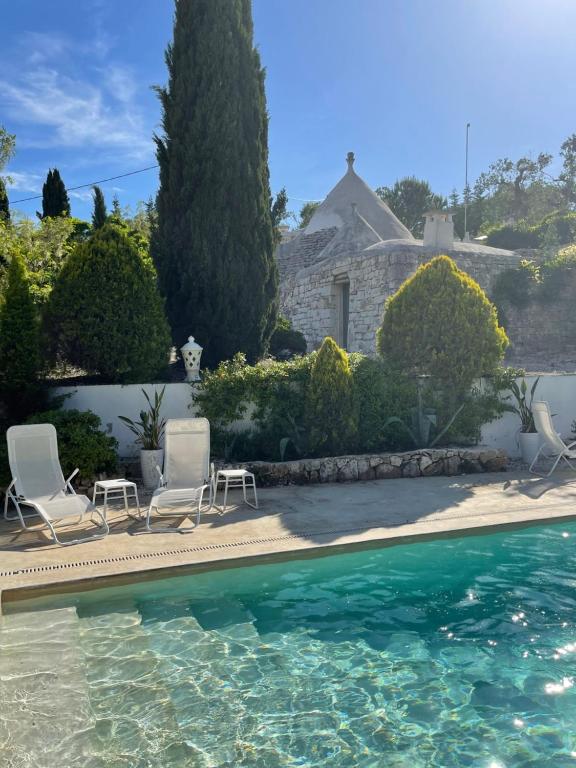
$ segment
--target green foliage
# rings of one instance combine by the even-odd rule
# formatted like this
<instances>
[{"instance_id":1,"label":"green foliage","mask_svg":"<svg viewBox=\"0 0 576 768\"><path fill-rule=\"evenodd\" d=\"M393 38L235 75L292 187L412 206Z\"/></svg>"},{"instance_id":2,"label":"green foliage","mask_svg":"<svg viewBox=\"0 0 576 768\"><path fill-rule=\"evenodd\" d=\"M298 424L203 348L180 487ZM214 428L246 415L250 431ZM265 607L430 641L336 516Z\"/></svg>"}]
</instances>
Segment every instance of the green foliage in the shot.
<instances>
[{"instance_id":1,"label":"green foliage","mask_svg":"<svg viewBox=\"0 0 576 768\"><path fill-rule=\"evenodd\" d=\"M506 301L519 308L527 307L533 298L536 288L541 281L540 268L533 262L529 260L521 260L518 267L505 269L496 276L492 290L492 297L499 309L499 314L502 318L502 306Z\"/></svg>"},{"instance_id":2,"label":"green foliage","mask_svg":"<svg viewBox=\"0 0 576 768\"><path fill-rule=\"evenodd\" d=\"M42 214L40 218L63 216L70 216L70 204L66 188L60 176L59 170L55 168L48 171L47 177L42 189Z\"/></svg>"},{"instance_id":3,"label":"green foliage","mask_svg":"<svg viewBox=\"0 0 576 768\"><path fill-rule=\"evenodd\" d=\"M10 210L8 197L4 180L0 176L0 221L10 222Z\"/></svg>"},{"instance_id":4,"label":"green foliage","mask_svg":"<svg viewBox=\"0 0 576 768\"><path fill-rule=\"evenodd\" d=\"M56 278L66 258L72 251L77 243L84 238L86 223L71 217L45 218L37 224L28 219L12 221L10 225L0 220L0 264L4 261L8 264L15 252L21 255L27 268L31 294L36 305L41 306L46 302Z\"/></svg>"},{"instance_id":5,"label":"green foliage","mask_svg":"<svg viewBox=\"0 0 576 768\"><path fill-rule=\"evenodd\" d=\"M2 170L9 160L14 156L15 150L15 135L8 133L4 126L0 124L0 170Z\"/></svg>"},{"instance_id":6,"label":"green foliage","mask_svg":"<svg viewBox=\"0 0 576 768\"><path fill-rule=\"evenodd\" d=\"M454 261L446 256L438 256L419 268L386 303L383 321L378 333L378 350L389 366L406 374L429 375L443 388L452 403L468 391L474 380L495 370L502 358L508 342L505 332L498 324L496 310L480 287L470 276L458 269Z\"/></svg>"},{"instance_id":7,"label":"green foliage","mask_svg":"<svg viewBox=\"0 0 576 768\"><path fill-rule=\"evenodd\" d=\"M153 253L175 345L181 346L192 332L204 349L203 360L209 368L241 351L253 362L265 353L276 322L278 299L278 277L274 254L268 166L268 121L264 88L264 71L254 44L250 3L245 0L198 0L176 3L174 38L166 52L169 81L167 87L158 89L163 113L163 136L156 139L161 184L157 198L158 222L152 237Z\"/></svg>"},{"instance_id":8,"label":"green foliage","mask_svg":"<svg viewBox=\"0 0 576 768\"><path fill-rule=\"evenodd\" d=\"M512 376L501 372L463 396L457 407L458 415L446 429L439 416L442 399L427 379L423 382L389 369L381 360L368 358L360 354L351 354L349 360L352 377L353 401L349 411L327 407L317 418L323 420L321 432L336 433L336 446L315 447L310 440L312 433L307 407L307 395L310 391L311 370L319 354L315 353L285 362L269 360L250 366L242 355L220 364L217 371L205 371L195 402L203 416L211 420L213 455L231 461L244 461L259 459L275 461L315 454L329 455L332 451L355 450L359 452L375 452L426 447L444 430L438 442L445 444L451 442L469 443L479 441L481 425L498 417L505 408L500 396ZM354 433L345 448L342 443L341 415L353 415Z\"/></svg>"},{"instance_id":9,"label":"green foliage","mask_svg":"<svg viewBox=\"0 0 576 768\"><path fill-rule=\"evenodd\" d=\"M397 180L392 187L380 187L376 189L376 193L390 208L393 212L415 237L422 237L424 226L423 214L432 209L444 209L447 204L446 198L433 192L427 182L413 176Z\"/></svg>"},{"instance_id":10,"label":"green foliage","mask_svg":"<svg viewBox=\"0 0 576 768\"><path fill-rule=\"evenodd\" d=\"M391 421L394 417L410 424L417 400L416 384L414 380L388 368L381 360L354 354L350 356L358 420L357 442L359 450L363 452L377 452L383 450L404 450L412 447L412 441L404 428L396 422Z\"/></svg>"},{"instance_id":11,"label":"green foliage","mask_svg":"<svg viewBox=\"0 0 576 768\"><path fill-rule=\"evenodd\" d=\"M551 245L560 245L576 241L576 212L556 211L547 215L531 226L526 219L512 225L508 224L499 226L495 226L487 230L487 244L491 246L513 250L522 249L534 249L545 248Z\"/></svg>"},{"instance_id":12,"label":"green foliage","mask_svg":"<svg viewBox=\"0 0 576 768\"><path fill-rule=\"evenodd\" d=\"M277 245L281 240L281 234L280 227L282 223L288 216L288 212L287 208L288 204L288 196L285 188L282 188L273 201L271 205L271 216L274 233L274 244Z\"/></svg>"},{"instance_id":13,"label":"green foliage","mask_svg":"<svg viewBox=\"0 0 576 768\"><path fill-rule=\"evenodd\" d=\"M64 475L69 476L78 466L80 479L85 483L95 480L100 473L112 474L116 471L118 445L116 439L102 431L100 418L90 411L56 409L34 414L28 418L26 423L32 424L49 423L54 425L57 431L59 455Z\"/></svg>"},{"instance_id":14,"label":"green foliage","mask_svg":"<svg viewBox=\"0 0 576 768\"><path fill-rule=\"evenodd\" d=\"M310 379L306 395L306 422L310 452L317 455L336 455L345 453L352 449L356 440L357 422L356 404L354 396L352 374L347 353L339 347L331 337L325 337L311 368Z\"/></svg>"},{"instance_id":15,"label":"green foliage","mask_svg":"<svg viewBox=\"0 0 576 768\"><path fill-rule=\"evenodd\" d=\"M506 269L496 277L492 291L493 298L499 308L499 312L502 318L506 310L506 302L520 309L528 307L532 302L551 303L556 302L560 294L573 283L568 278L576 268L576 245L571 245L558 251L554 256L540 264L530 261L521 261L519 267Z\"/></svg>"},{"instance_id":16,"label":"green foliage","mask_svg":"<svg viewBox=\"0 0 576 768\"><path fill-rule=\"evenodd\" d=\"M285 439L290 438L290 449L300 455L306 451L303 433L306 388L315 354L283 362L264 360L253 366L247 365L245 356L239 352L232 360L222 362L215 371L205 370L196 400L200 415L205 416L211 422L214 450L221 455L242 459L258 457L278 460L281 456L281 442L286 452ZM232 429L232 424L251 416L253 428L248 433L240 434Z\"/></svg>"},{"instance_id":17,"label":"green foliage","mask_svg":"<svg viewBox=\"0 0 576 768\"><path fill-rule=\"evenodd\" d=\"M104 195L100 187L94 185L93 190L93 202L94 204L92 218L92 226L94 230L104 226L107 220L107 213Z\"/></svg>"},{"instance_id":18,"label":"green foliage","mask_svg":"<svg viewBox=\"0 0 576 768\"><path fill-rule=\"evenodd\" d=\"M289 320L279 315L277 322L276 327L270 341L270 354L275 357L291 357L298 354L305 354L307 349L306 339L302 333L293 329Z\"/></svg>"},{"instance_id":19,"label":"green foliage","mask_svg":"<svg viewBox=\"0 0 576 768\"><path fill-rule=\"evenodd\" d=\"M166 424L166 420L160 416L162 403L165 392L165 385L160 392L155 391L153 401L151 401L149 396L143 388L142 391L148 405L148 410L140 410L140 421L136 422L129 418L124 416L119 416L119 419L129 428L132 433L136 435L136 443L141 445L143 450L160 450Z\"/></svg>"},{"instance_id":20,"label":"green foliage","mask_svg":"<svg viewBox=\"0 0 576 768\"><path fill-rule=\"evenodd\" d=\"M11 259L5 293L0 308L0 393L10 411L14 410L19 412L27 406L29 397L34 391L40 365L39 330L37 312L32 299L24 262L18 253L14 253Z\"/></svg>"},{"instance_id":21,"label":"green foliage","mask_svg":"<svg viewBox=\"0 0 576 768\"><path fill-rule=\"evenodd\" d=\"M169 334L161 299L157 289L155 271L150 259L144 256L137 242L120 226L109 223L96 231L88 241L80 244L68 258L56 281L45 312L45 327L51 344L53 356L67 361L89 372L99 374L109 381L120 382L146 381L154 378L168 364Z\"/></svg>"},{"instance_id":22,"label":"green foliage","mask_svg":"<svg viewBox=\"0 0 576 768\"><path fill-rule=\"evenodd\" d=\"M313 201L308 201L301 208L299 213L298 228L303 230L308 225L312 217L321 203Z\"/></svg>"},{"instance_id":23,"label":"green foliage","mask_svg":"<svg viewBox=\"0 0 576 768\"><path fill-rule=\"evenodd\" d=\"M539 376L533 383L529 393L526 381L523 377L519 385L514 379L509 384L509 388L515 401L515 405L512 405L510 409L520 417L522 433L534 433L537 431L535 426L532 406L536 389L540 379Z\"/></svg>"}]
</instances>

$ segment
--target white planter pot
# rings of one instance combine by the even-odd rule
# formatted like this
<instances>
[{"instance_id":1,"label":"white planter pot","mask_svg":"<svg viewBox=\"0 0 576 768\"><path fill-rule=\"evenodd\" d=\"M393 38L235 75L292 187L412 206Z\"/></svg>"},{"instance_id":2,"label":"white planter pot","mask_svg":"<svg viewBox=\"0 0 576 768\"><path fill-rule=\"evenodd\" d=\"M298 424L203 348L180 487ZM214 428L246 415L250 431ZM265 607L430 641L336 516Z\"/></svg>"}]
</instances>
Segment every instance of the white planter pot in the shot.
<instances>
[{"instance_id":1,"label":"white planter pot","mask_svg":"<svg viewBox=\"0 0 576 768\"><path fill-rule=\"evenodd\" d=\"M520 433L519 437L521 453L524 463L530 465L533 461L540 446L540 436L536 433Z\"/></svg>"},{"instance_id":2,"label":"white planter pot","mask_svg":"<svg viewBox=\"0 0 576 768\"><path fill-rule=\"evenodd\" d=\"M141 470L144 487L148 489L154 489L158 487L160 478L157 468L158 466L162 471L164 452L162 448L157 450L141 450L140 455Z\"/></svg>"}]
</instances>

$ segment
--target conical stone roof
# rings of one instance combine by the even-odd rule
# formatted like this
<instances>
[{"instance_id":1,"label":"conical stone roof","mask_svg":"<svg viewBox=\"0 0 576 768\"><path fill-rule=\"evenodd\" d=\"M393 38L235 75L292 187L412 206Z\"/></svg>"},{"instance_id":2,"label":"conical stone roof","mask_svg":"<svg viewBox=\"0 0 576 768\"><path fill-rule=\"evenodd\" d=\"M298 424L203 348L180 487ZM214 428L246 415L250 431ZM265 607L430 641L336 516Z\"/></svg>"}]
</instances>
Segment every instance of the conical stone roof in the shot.
<instances>
[{"instance_id":1,"label":"conical stone roof","mask_svg":"<svg viewBox=\"0 0 576 768\"><path fill-rule=\"evenodd\" d=\"M305 236L320 231L335 227L339 229L349 220L349 212L351 207L354 203L358 212L379 236L381 240L402 239L414 240L413 235L409 231L378 196L354 171L354 155L351 151L347 156L348 169L346 173L336 185L317 209L304 231Z\"/></svg>"}]
</instances>

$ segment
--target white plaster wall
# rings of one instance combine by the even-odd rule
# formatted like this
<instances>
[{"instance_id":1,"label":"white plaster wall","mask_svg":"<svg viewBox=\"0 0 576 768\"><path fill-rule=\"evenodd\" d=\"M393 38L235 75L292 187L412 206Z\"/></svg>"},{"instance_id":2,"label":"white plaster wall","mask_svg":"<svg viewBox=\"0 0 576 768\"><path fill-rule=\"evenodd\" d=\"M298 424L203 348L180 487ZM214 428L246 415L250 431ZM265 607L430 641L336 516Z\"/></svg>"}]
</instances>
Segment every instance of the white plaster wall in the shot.
<instances>
[{"instance_id":1,"label":"white plaster wall","mask_svg":"<svg viewBox=\"0 0 576 768\"><path fill-rule=\"evenodd\" d=\"M543 400L549 403L556 430L567 440L572 433L571 426L576 417L576 374L542 374L535 393L535 400ZM515 458L520 456L518 440L519 428L519 418L514 414L505 414L502 418L495 422L485 425L482 431L482 443L488 446L505 449L510 457ZM528 375L526 379L529 391L537 375Z\"/></svg>"},{"instance_id":2,"label":"white plaster wall","mask_svg":"<svg viewBox=\"0 0 576 768\"><path fill-rule=\"evenodd\" d=\"M152 399L155 391L161 391L163 384L135 384L133 385L97 385L57 388L56 395L71 395L64 401L64 409L90 410L100 417L104 429L118 440L119 446L118 452L121 457L138 456L139 448L134 442L134 436L117 416L121 415L138 421L140 410L148 408L142 390L143 388ZM188 383L167 383L163 400L162 415L166 418L189 418L195 415L193 404L193 387Z\"/></svg>"}]
</instances>

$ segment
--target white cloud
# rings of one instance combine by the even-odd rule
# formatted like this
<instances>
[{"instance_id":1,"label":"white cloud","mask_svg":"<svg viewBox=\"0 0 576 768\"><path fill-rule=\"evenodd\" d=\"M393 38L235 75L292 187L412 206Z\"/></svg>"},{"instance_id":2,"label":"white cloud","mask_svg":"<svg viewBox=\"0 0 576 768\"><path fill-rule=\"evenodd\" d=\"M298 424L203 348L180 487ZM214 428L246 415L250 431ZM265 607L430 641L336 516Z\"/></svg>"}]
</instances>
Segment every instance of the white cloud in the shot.
<instances>
[{"instance_id":1,"label":"white cloud","mask_svg":"<svg viewBox=\"0 0 576 768\"><path fill-rule=\"evenodd\" d=\"M40 192L43 184L43 177L38 174L25 171L18 171L8 170L7 175L10 179L6 186L11 190L23 192Z\"/></svg>"},{"instance_id":2,"label":"white cloud","mask_svg":"<svg viewBox=\"0 0 576 768\"><path fill-rule=\"evenodd\" d=\"M37 68L22 74L18 79L0 80L0 98L3 102L5 114L15 120L41 128L34 139L26 138L26 145L45 148L57 146L93 149L105 148L122 150L126 158L139 159L153 156L153 145L136 100L137 87L129 71L119 66L111 66L102 72L102 85L97 85L84 80L69 77L49 68Z\"/></svg>"},{"instance_id":3,"label":"white cloud","mask_svg":"<svg viewBox=\"0 0 576 768\"><path fill-rule=\"evenodd\" d=\"M69 191L69 197L74 198L80 200L84 202L89 202L93 200L93 193L92 189L83 189L81 190L75 190Z\"/></svg>"}]
</instances>

